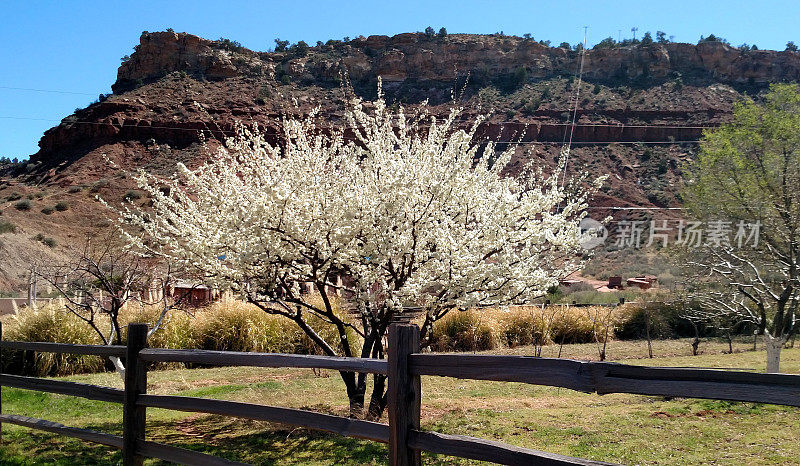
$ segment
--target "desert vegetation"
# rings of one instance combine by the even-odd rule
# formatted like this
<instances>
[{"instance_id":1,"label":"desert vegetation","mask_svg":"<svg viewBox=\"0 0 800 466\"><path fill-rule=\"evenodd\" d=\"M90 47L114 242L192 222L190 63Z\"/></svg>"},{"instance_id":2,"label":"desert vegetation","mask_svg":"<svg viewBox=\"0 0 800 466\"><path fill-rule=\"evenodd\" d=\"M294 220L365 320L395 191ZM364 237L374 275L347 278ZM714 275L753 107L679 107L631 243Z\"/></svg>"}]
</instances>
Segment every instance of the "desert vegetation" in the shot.
<instances>
[{"instance_id":1,"label":"desert vegetation","mask_svg":"<svg viewBox=\"0 0 800 466\"><path fill-rule=\"evenodd\" d=\"M652 340L673 341L667 345L689 355L695 335L690 316L685 314L682 307L655 303L630 303L620 306L575 307L568 305L548 305L512 306L455 311L434 323L429 350L437 352L460 352L511 351L535 356L572 357L564 347L580 345L588 349L594 347L594 354L586 357L597 360L648 356L647 349L637 355L616 353L618 346L630 341L645 341L649 332ZM173 308L165 321L162 317L163 307L134 301L120 309L116 324L122 329L117 342L126 342L125 329L128 323L144 323L157 328L148 339L149 346L161 348L268 352L298 354L324 354L320 347L290 320L263 312L258 306L231 299L197 308ZM22 308L15 314L4 318L4 338L13 340L92 344L106 344L101 335L113 334L111 320L102 320L95 323L100 333L67 308L63 299L56 298L49 304L36 309ZM47 353L36 353L34 359L25 360L23 353L6 351L4 361L5 369L12 372L41 376L57 376L111 370L115 367L94 356L63 357ZM727 341L727 336L715 326L701 323L699 330L703 345ZM358 314L346 311L340 298L332 298L333 310L349 325L357 324ZM338 338L337 330L318 318L308 322L325 339ZM751 327L743 326L733 333L733 338L752 350ZM348 338L354 350L363 344L359 335L352 330ZM410 322L422 325L425 316L417 313ZM308 302L319 305L322 297L312 295ZM604 357L599 353L597 343L606 345Z\"/></svg>"}]
</instances>

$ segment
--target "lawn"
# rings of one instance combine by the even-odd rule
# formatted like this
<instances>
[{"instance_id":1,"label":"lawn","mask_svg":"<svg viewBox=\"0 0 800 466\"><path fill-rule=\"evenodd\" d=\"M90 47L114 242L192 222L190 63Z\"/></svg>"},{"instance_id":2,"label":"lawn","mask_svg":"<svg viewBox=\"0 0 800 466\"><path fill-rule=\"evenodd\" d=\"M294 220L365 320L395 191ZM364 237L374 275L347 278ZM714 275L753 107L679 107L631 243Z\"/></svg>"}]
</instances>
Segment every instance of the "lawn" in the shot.
<instances>
[{"instance_id":1,"label":"lawn","mask_svg":"<svg viewBox=\"0 0 800 466\"><path fill-rule=\"evenodd\" d=\"M800 421L800 409L767 405L626 395L590 395L562 389L521 384L423 377L423 428L447 433L464 434L567 455L630 464L800 464L800 445L796 442ZM148 439L176 445L255 464L386 464L386 445L268 423L206 415L148 409ZM343 385L336 372L317 373L307 370L243 368L153 370L149 375L148 392L225 399L301 408L342 415L348 411ZM110 465L120 463L119 451L13 425L4 425L0 461L4 464ZM121 433L121 409L119 405L3 387L2 412L19 414L117 434ZM646 359L646 342L611 342L609 358L631 364L670 366L719 367L764 370L764 351L746 351L750 344L739 341L735 354L723 354L724 343L703 343L700 356L692 356L688 340L654 341L655 359ZM70 376L62 379L121 388L121 380L113 373ZM593 345L565 345L561 352L566 357L597 359ZM800 348L784 350L782 368L785 372L800 373ZM425 464L475 464L466 460L423 454ZM531 348L518 348L494 353L531 354ZM545 347L544 356L556 355L558 346ZM146 464L162 464L150 459Z\"/></svg>"}]
</instances>

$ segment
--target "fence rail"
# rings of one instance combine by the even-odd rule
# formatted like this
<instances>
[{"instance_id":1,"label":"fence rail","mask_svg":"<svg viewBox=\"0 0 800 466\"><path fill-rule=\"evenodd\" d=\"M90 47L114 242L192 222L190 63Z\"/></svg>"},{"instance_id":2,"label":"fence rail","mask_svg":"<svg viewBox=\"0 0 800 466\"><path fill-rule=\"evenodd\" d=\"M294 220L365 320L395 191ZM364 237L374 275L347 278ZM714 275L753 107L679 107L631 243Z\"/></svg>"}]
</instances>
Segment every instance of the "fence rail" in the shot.
<instances>
[{"instance_id":1,"label":"fence rail","mask_svg":"<svg viewBox=\"0 0 800 466\"><path fill-rule=\"evenodd\" d=\"M145 348L147 328L145 324L131 324L128 329L128 346L101 346L9 341L0 341L0 347L19 350L126 357L125 390L56 380L0 374L0 386L42 391L123 404L123 436L118 436L72 427L49 421L10 414L0 414L0 423L8 423L73 437L122 449L124 465L140 465L146 456L183 464L222 465L242 464L194 451L145 440L146 408L161 408L189 412L197 412L281 423L389 444L391 465L419 465L422 451L511 465L589 465L610 464L518 447L486 439L424 431L420 429L421 376L438 376L480 380L507 381L567 388L590 393L625 393L769 403L800 407L800 375L765 374L704 369L647 367L610 363L514 356L420 353L418 327L408 324L394 324L390 327L387 360L262 353ZM360 420L296 409L222 400L146 394L147 362L179 362L227 366L321 368L342 371L383 374L388 376L388 424Z\"/></svg>"},{"instance_id":2,"label":"fence rail","mask_svg":"<svg viewBox=\"0 0 800 466\"><path fill-rule=\"evenodd\" d=\"M142 360L156 362L177 362L203 364L222 366L240 366L331 369L333 370L387 374L387 362L383 360L363 358L355 358L306 355L263 353L253 353L188 349L153 349L143 349L139 356Z\"/></svg>"}]
</instances>

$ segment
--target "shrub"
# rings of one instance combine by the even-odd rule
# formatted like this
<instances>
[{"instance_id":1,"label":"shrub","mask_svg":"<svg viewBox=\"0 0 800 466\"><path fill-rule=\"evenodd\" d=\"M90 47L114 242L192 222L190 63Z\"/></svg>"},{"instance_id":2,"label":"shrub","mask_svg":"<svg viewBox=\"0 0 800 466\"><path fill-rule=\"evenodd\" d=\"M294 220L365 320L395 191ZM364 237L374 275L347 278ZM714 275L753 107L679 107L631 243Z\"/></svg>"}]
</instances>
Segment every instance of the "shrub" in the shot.
<instances>
[{"instance_id":1,"label":"shrub","mask_svg":"<svg viewBox=\"0 0 800 466\"><path fill-rule=\"evenodd\" d=\"M715 36L714 34L710 34L707 38L701 35L700 39L698 42L698 44L705 42L718 42L729 45L729 41L721 37Z\"/></svg>"},{"instance_id":2,"label":"shrub","mask_svg":"<svg viewBox=\"0 0 800 466\"><path fill-rule=\"evenodd\" d=\"M43 214L48 215L52 214L54 211L55 210L51 207L46 207L41 210L41 211Z\"/></svg>"},{"instance_id":3,"label":"shrub","mask_svg":"<svg viewBox=\"0 0 800 466\"><path fill-rule=\"evenodd\" d=\"M109 182L108 180L103 178L96 181L91 185L90 190L91 193L98 193L103 187L107 186Z\"/></svg>"},{"instance_id":4,"label":"shrub","mask_svg":"<svg viewBox=\"0 0 800 466\"><path fill-rule=\"evenodd\" d=\"M16 231L16 226L12 223L8 221L4 220L0 220L0 234L7 233L15 233Z\"/></svg>"},{"instance_id":5,"label":"shrub","mask_svg":"<svg viewBox=\"0 0 800 466\"><path fill-rule=\"evenodd\" d=\"M500 320L501 342L510 348L534 344L539 345L545 344L548 340L548 329L544 328L544 323L539 314L538 310L531 312L526 312L519 310L510 314Z\"/></svg>"},{"instance_id":6,"label":"shrub","mask_svg":"<svg viewBox=\"0 0 800 466\"><path fill-rule=\"evenodd\" d=\"M473 311L452 311L434 325L431 337L431 350L440 352L451 351L476 351L489 350L495 348L495 339L490 326L482 322L480 313Z\"/></svg>"},{"instance_id":7,"label":"shrub","mask_svg":"<svg viewBox=\"0 0 800 466\"><path fill-rule=\"evenodd\" d=\"M266 85L262 85L255 100L255 104L264 105L272 96L272 92L270 87Z\"/></svg>"},{"instance_id":8,"label":"shrub","mask_svg":"<svg viewBox=\"0 0 800 466\"><path fill-rule=\"evenodd\" d=\"M581 312L580 308L564 308L554 319L550 329L550 338L553 342L558 344L589 343L594 341L593 323L586 314Z\"/></svg>"},{"instance_id":9,"label":"shrub","mask_svg":"<svg viewBox=\"0 0 800 466\"><path fill-rule=\"evenodd\" d=\"M287 319L268 315L263 311L253 306L240 303L219 303L213 305L207 310L197 315L194 324L194 339L197 347L209 350L276 352L294 352L295 347L292 332L287 327L294 324Z\"/></svg>"},{"instance_id":10,"label":"shrub","mask_svg":"<svg viewBox=\"0 0 800 466\"><path fill-rule=\"evenodd\" d=\"M289 41L287 40L280 40L280 38L276 38L275 40L274 38L275 45L276 43L275 48L274 47L275 52L281 52L286 51L289 45Z\"/></svg>"},{"instance_id":11,"label":"shrub","mask_svg":"<svg viewBox=\"0 0 800 466\"><path fill-rule=\"evenodd\" d=\"M68 189L68 193L76 193L81 191L83 189L79 186L72 186Z\"/></svg>"},{"instance_id":12,"label":"shrub","mask_svg":"<svg viewBox=\"0 0 800 466\"><path fill-rule=\"evenodd\" d=\"M48 305L39 310L25 309L10 318L6 335L11 340L50 342L77 344L97 344L101 343L94 331L76 316L54 305ZM106 363L101 357L38 352L34 353L30 352L3 350L4 371L35 376L59 376L80 373L103 371Z\"/></svg>"},{"instance_id":13,"label":"shrub","mask_svg":"<svg viewBox=\"0 0 800 466\"><path fill-rule=\"evenodd\" d=\"M21 194L16 192L11 192L6 198L7 201L9 202L18 200L22 198L22 196Z\"/></svg>"},{"instance_id":14,"label":"shrub","mask_svg":"<svg viewBox=\"0 0 800 466\"><path fill-rule=\"evenodd\" d=\"M56 240L52 238L48 237L45 237L42 233L38 233L33 239L37 241L42 243L51 248L54 248L56 245Z\"/></svg>"},{"instance_id":15,"label":"shrub","mask_svg":"<svg viewBox=\"0 0 800 466\"><path fill-rule=\"evenodd\" d=\"M491 104L497 101L500 97L500 93L495 87L488 86L481 89L478 93L478 98L481 104Z\"/></svg>"},{"instance_id":16,"label":"shrub","mask_svg":"<svg viewBox=\"0 0 800 466\"><path fill-rule=\"evenodd\" d=\"M135 190L128 190L123 197L124 200L129 202L137 200L141 198L141 193Z\"/></svg>"},{"instance_id":17,"label":"shrub","mask_svg":"<svg viewBox=\"0 0 800 466\"><path fill-rule=\"evenodd\" d=\"M56 211L62 212L68 210L68 205L66 202L62 201L61 201L57 203L56 203L54 207Z\"/></svg>"},{"instance_id":18,"label":"shrub","mask_svg":"<svg viewBox=\"0 0 800 466\"><path fill-rule=\"evenodd\" d=\"M539 108L541 104L541 100L538 98L533 98L530 100L525 102L523 109L523 113L529 115L533 115Z\"/></svg>"},{"instance_id":19,"label":"shrub","mask_svg":"<svg viewBox=\"0 0 800 466\"><path fill-rule=\"evenodd\" d=\"M24 199L15 203L14 206L17 210L23 211L27 211L31 209L31 204L30 200L26 199Z\"/></svg>"},{"instance_id":20,"label":"shrub","mask_svg":"<svg viewBox=\"0 0 800 466\"><path fill-rule=\"evenodd\" d=\"M243 52L247 49L241 45L238 41L228 39L227 38L222 37L216 41L216 45L223 49L233 52Z\"/></svg>"},{"instance_id":21,"label":"shrub","mask_svg":"<svg viewBox=\"0 0 800 466\"><path fill-rule=\"evenodd\" d=\"M305 57L308 53L309 47L306 42L301 40L294 44L289 47L288 51L295 56L300 57Z\"/></svg>"},{"instance_id":22,"label":"shrub","mask_svg":"<svg viewBox=\"0 0 800 466\"><path fill-rule=\"evenodd\" d=\"M683 336L693 336L687 322L682 321L680 305L655 302L625 305L620 307L615 335L619 339L634 339L645 338L647 331L647 320L650 319L650 336L654 339L675 338Z\"/></svg>"},{"instance_id":23,"label":"shrub","mask_svg":"<svg viewBox=\"0 0 800 466\"><path fill-rule=\"evenodd\" d=\"M148 345L152 347L178 349L186 349L197 348L193 326L195 321L192 315L178 310L172 310L159 328L148 340ZM127 324L134 323L147 323L150 329L155 325L162 309L158 306L148 306L137 308L131 307L122 311L120 317L120 323L127 328Z\"/></svg>"}]
</instances>

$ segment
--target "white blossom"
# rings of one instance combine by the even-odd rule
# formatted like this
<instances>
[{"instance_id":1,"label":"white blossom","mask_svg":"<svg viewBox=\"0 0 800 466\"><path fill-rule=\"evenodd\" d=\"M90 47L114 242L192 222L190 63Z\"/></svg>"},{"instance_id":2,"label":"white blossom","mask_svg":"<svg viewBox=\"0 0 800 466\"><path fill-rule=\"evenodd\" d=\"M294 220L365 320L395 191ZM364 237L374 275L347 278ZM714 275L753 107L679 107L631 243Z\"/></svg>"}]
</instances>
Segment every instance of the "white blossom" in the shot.
<instances>
[{"instance_id":1,"label":"white blossom","mask_svg":"<svg viewBox=\"0 0 800 466\"><path fill-rule=\"evenodd\" d=\"M579 225L589 196L603 180L588 180L585 176L565 186L558 181L562 164L549 176L535 169L518 178L502 175L514 148L497 153L492 142L481 148L475 136L481 117L465 129L457 124L461 109L454 109L442 120L429 115L424 104L416 115L390 111L380 95L376 102L353 101L345 114L349 129L324 127L316 110L303 119L283 119L280 143L270 143L262 131L241 125L208 162L193 171L180 164L177 176L164 180L141 171L136 178L140 189L147 191L153 200L151 213L129 205L118 211L130 242L205 275L210 282L245 292L252 301L295 297L297 283L331 284L338 273L349 277L344 287L359 302L355 305L364 316L384 308L396 313L411 305L436 310L524 302L540 295L578 267L581 235ZM326 309L309 309L324 316Z\"/></svg>"}]
</instances>

